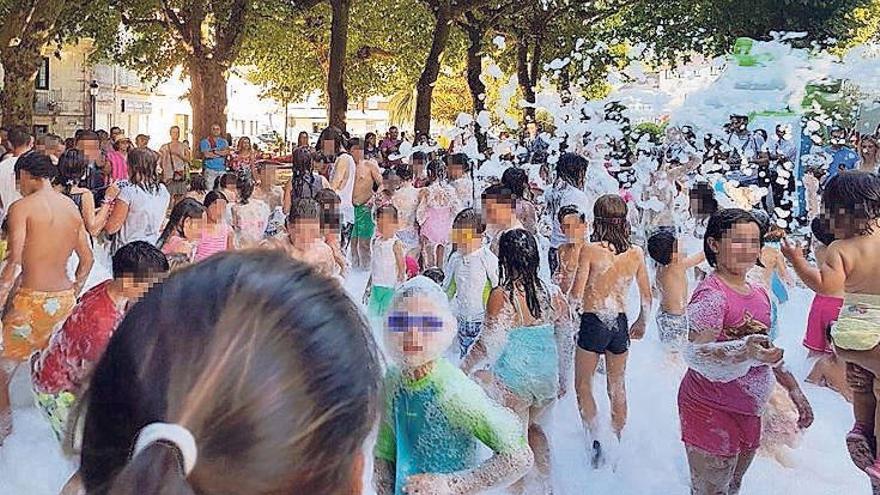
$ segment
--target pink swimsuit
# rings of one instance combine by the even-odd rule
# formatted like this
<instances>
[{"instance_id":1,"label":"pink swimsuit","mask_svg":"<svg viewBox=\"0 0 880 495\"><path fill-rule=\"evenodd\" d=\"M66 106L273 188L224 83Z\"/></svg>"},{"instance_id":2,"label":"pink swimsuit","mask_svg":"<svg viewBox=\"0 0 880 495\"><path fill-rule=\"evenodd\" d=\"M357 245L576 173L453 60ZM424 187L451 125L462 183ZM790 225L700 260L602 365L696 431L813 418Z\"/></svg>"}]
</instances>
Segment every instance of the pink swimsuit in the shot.
<instances>
[{"instance_id":1,"label":"pink swimsuit","mask_svg":"<svg viewBox=\"0 0 880 495\"><path fill-rule=\"evenodd\" d=\"M231 229L226 223L222 223L220 231L217 235L211 236L205 230L201 235L195 255L195 261L201 261L214 254L227 250L228 244L228 236Z\"/></svg>"},{"instance_id":2,"label":"pink swimsuit","mask_svg":"<svg viewBox=\"0 0 880 495\"><path fill-rule=\"evenodd\" d=\"M755 450L759 447L761 434L761 412L768 403L775 381L772 369L768 365L752 366L745 375L728 382L713 382L692 368L688 370L681 383L678 400L683 442L687 445L717 456L735 456L742 452ZM720 278L712 274L697 287L688 306L689 320L694 329L717 332L717 342L732 340L724 334L724 328L734 328L742 324L746 312L769 328L771 323L771 309L769 297L763 288L754 287L748 295L739 294L726 285Z\"/></svg>"},{"instance_id":3,"label":"pink swimsuit","mask_svg":"<svg viewBox=\"0 0 880 495\"><path fill-rule=\"evenodd\" d=\"M840 312L843 302L843 298L816 294L811 305L807 326L806 333L803 341L803 345L810 350L823 353L831 353L832 349L828 336L828 328L835 323Z\"/></svg>"}]
</instances>

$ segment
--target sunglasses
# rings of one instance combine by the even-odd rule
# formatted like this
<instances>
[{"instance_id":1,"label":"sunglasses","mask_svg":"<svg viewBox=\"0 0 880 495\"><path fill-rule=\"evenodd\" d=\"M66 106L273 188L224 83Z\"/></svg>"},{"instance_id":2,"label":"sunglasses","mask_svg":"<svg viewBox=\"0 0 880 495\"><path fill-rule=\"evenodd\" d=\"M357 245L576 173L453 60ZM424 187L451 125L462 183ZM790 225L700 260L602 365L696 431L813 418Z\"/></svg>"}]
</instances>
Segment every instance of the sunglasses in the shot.
<instances>
[{"instance_id":1,"label":"sunglasses","mask_svg":"<svg viewBox=\"0 0 880 495\"><path fill-rule=\"evenodd\" d=\"M443 326L443 320L435 316L417 316L406 313L391 313L387 319L387 324L390 331L395 332L404 332L412 328L416 328L427 331L434 332L442 330Z\"/></svg>"}]
</instances>

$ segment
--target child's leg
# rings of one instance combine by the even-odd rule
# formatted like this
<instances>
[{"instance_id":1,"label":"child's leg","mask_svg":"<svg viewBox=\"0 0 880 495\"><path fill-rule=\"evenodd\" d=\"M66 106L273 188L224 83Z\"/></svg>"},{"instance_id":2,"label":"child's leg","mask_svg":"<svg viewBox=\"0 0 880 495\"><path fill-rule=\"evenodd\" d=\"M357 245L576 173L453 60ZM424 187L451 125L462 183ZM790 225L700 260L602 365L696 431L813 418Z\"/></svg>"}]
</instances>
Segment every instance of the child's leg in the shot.
<instances>
[{"instance_id":1,"label":"child's leg","mask_svg":"<svg viewBox=\"0 0 880 495\"><path fill-rule=\"evenodd\" d=\"M12 414L10 396L10 392L11 380L19 364L18 362L0 358L0 447L6 438L12 431Z\"/></svg>"},{"instance_id":2,"label":"child's leg","mask_svg":"<svg viewBox=\"0 0 880 495\"><path fill-rule=\"evenodd\" d=\"M576 351L575 362L575 386L582 419L591 436L595 434L597 407L593 394L593 388L592 384L594 375L598 364L600 355L595 353L578 348Z\"/></svg>"},{"instance_id":3,"label":"child's leg","mask_svg":"<svg viewBox=\"0 0 880 495\"><path fill-rule=\"evenodd\" d=\"M753 450L749 451L741 452L737 458L733 476L730 482L728 494L731 495L739 495L744 475L752 463L757 452Z\"/></svg>"},{"instance_id":4,"label":"child's leg","mask_svg":"<svg viewBox=\"0 0 880 495\"><path fill-rule=\"evenodd\" d=\"M628 355L628 351L622 354L615 354L606 352L607 378L607 391L611 405L612 429L619 439L627 420L627 404L625 374Z\"/></svg>"},{"instance_id":5,"label":"child's leg","mask_svg":"<svg viewBox=\"0 0 880 495\"><path fill-rule=\"evenodd\" d=\"M853 400L852 404L855 424L852 430L847 436L847 447L853 462L858 468L863 470L872 465L874 458L870 444L870 438L875 434L872 430L875 423L876 401L873 391L874 377L869 371L851 363L847 363L846 372L846 379L853 392Z\"/></svg>"},{"instance_id":6,"label":"child's leg","mask_svg":"<svg viewBox=\"0 0 880 495\"><path fill-rule=\"evenodd\" d=\"M713 455L696 448L687 446L686 450L691 478L691 495L727 495L737 467L737 457L724 457Z\"/></svg>"},{"instance_id":7,"label":"child's leg","mask_svg":"<svg viewBox=\"0 0 880 495\"><path fill-rule=\"evenodd\" d=\"M370 239L366 238L361 238L359 245L359 256L361 264L364 269L368 269L371 265L371 246Z\"/></svg>"},{"instance_id":8,"label":"child's leg","mask_svg":"<svg viewBox=\"0 0 880 495\"><path fill-rule=\"evenodd\" d=\"M436 264L438 268L443 269L445 260L445 245L439 243L436 247Z\"/></svg>"}]
</instances>

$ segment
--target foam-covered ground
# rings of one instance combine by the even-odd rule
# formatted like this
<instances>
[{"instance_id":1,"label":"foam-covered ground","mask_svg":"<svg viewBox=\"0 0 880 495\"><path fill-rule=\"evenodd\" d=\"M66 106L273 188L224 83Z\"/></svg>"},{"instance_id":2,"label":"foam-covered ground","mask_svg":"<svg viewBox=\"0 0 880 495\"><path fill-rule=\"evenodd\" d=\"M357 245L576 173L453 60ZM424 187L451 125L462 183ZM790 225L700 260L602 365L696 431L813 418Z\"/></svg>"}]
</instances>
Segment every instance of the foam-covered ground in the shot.
<instances>
[{"instance_id":1,"label":"foam-covered ground","mask_svg":"<svg viewBox=\"0 0 880 495\"><path fill-rule=\"evenodd\" d=\"M620 446L609 446L612 463L596 472L588 467L584 433L572 392L548 411L544 419L551 442L554 485L558 494L613 493L624 495L684 495L689 493L687 464L679 435L676 395L683 367L670 362L657 340L652 323L647 338L633 346L628 374L629 422ZM802 495L826 495L832 493L869 493L868 479L850 464L844 445L844 437L851 424L850 406L832 391L804 384L805 391L815 409L816 423L804 434L801 445L789 455L794 467L786 468L769 458L759 457L746 477L743 492L752 495L773 495L786 492ZM64 457L49 428L32 405L26 375L20 372L15 381L15 431L0 450L0 494L55 495L74 468L76 463ZM800 344L811 298L811 293L796 288L791 299L781 310L781 344L786 350L786 359L796 376L802 379L807 373L806 354ZM347 289L359 299L366 280L366 274L354 273L346 282ZM603 416L607 418L607 398L598 397ZM638 298L632 297L634 307Z\"/></svg>"}]
</instances>

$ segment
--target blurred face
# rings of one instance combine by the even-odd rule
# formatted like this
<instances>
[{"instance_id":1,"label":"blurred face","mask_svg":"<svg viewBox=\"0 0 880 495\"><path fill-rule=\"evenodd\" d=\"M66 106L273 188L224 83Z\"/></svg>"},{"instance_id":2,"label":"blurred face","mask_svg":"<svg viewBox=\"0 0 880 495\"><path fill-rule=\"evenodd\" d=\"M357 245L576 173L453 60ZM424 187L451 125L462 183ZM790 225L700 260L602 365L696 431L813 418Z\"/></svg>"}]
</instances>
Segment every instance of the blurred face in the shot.
<instances>
[{"instance_id":1,"label":"blurred face","mask_svg":"<svg viewBox=\"0 0 880 495\"><path fill-rule=\"evenodd\" d=\"M220 126L215 124L211 126L211 132L212 136L217 137L221 136L221 128Z\"/></svg>"},{"instance_id":2,"label":"blurred face","mask_svg":"<svg viewBox=\"0 0 880 495\"><path fill-rule=\"evenodd\" d=\"M356 145L351 148L350 152L355 162L360 163L364 158L364 153L362 145Z\"/></svg>"},{"instance_id":3,"label":"blurred face","mask_svg":"<svg viewBox=\"0 0 880 495\"><path fill-rule=\"evenodd\" d=\"M734 275L744 276L756 263L761 251L760 240L760 232L758 226L752 222L736 224L722 234L721 240L709 238L709 248L716 253L716 267Z\"/></svg>"},{"instance_id":4,"label":"blurred face","mask_svg":"<svg viewBox=\"0 0 880 495\"><path fill-rule=\"evenodd\" d=\"M451 317L444 318L442 309L426 295L409 296L394 307L389 313L386 320L386 347L393 360L403 368L412 368L420 366L441 357L451 344L456 332Z\"/></svg>"},{"instance_id":5,"label":"blurred face","mask_svg":"<svg viewBox=\"0 0 880 495\"><path fill-rule=\"evenodd\" d=\"M448 175L450 179L454 180L459 178L464 175L464 167L460 164L451 164L448 168Z\"/></svg>"},{"instance_id":6,"label":"blurred face","mask_svg":"<svg viewBox=\"0 0 880 495\"><path fill-rule=\"evenodd\" d=\"M321 237L320 221L309 219L299 219L288 225L287 228L289 239L293 244L308 244Z\"/></svg>"},{"instance_id":7,"label":"blurred face","mask_svg":"<svg viewBox=\"0 0 880 495\"><path fill-rule=\"evenodd\" d=\"M399 137L399 129L393 127L389 129L389 137L393 140L397 140Z\"/></svg>"},{"instance_id":8,"label":"blurred face","mask_svg":"<svg viewBox=\"0 0 880 495\"><path fill-rule=\"evenodd\" d=\"M514 214L512 206L509 204L492 199L487 199L484 205L484 210L487 223L494 225L507 225L511 223Z\"/></svg>"},{"instance_id":9,"label":"blurred face","mask_svg":"<svg viewBox=\"0 0 880 495\"><path fill-rule=\"evenodd\" d=\"M463 228L454 228L452 231L452 239L453 243L464 246L477 240L482 241L480 233L476 229L469 227L465 227Z\"/></svg>"},{"instance_id":10,"label":"blurred face","mask_svg":"<svg viewBox=\"0 0 880 495\"><path fill-rule=\"evenodd\" d=\"M224 216L226 211L227 201L220 199L211 204L211 206L207 208L207 217L210 222L215 223L221 221Z\"/></svg>"},{"instance_id":11,"label":"blurred face","mask_svg":"<svg viewBox=\"0 0 880 495\"><path fill-rule=\"evenodd\" d=\"M151 277L147 280L139 280L133 277L127 276L123 276L121 280L122 290L122 295L128 300L129 304L137 302L154 284L158 282L160 277Z\"/></svg>"},{"instance_id":12,"label":"blurred face","mask_svg":"<svg viewBox=\"0 0 880 495\"><path fill-rule=\"evenodd\" d=\"M537 125L534 123L528 123L526 127L527 131L531 136L535 136L537 133Z\"/></svg>"},{"instance_id":13,"label":"blurred face","mask_svg":"<svg viewBox=\"0 0 880 495\"><path fill-rule=\"evenodd\" d=\"M100 156L100 150L99 141L95 140L80 140L77 144L77 148L84 153L85 156L91 161L96 161Z\"/></svg>"},{"instance_id":14,"label":"blurred face","mask_svg":"<svg viewBox=\"0 0 880 495\"><path fill-rule=\"evenodd\" d=\"M191 240L198 238L205 225L205 215L199 216L201 217L188 218L184 220L182 228L184 237Z\"/></svg>"},{"instance_id":15,"label":"blurred face","mask_svg":"<svg viewBox=\"0 0 880 495\"><path fill-rule=\"evenodd\" d=\"M136 146L139 148L146 148L149 142L149 138L145 136L138 136L136 139Z\"/></svg>"},{"instance_id":16,"label":"blurred face","mask_svg":"<svg viewBox=\"0 0 880 495\"><path fill-rule=\"evenodd\" d=\"M125 153L130 149L131 145L130 141L126 140L123 140L119 142L118 146L121 153Z\"/></svg>"},{"instance_id":17,"label":"blurred face","mask_svg":"<svg viewBox=\"0 0 880 495\"><path fill-rule=\"evenodd\" d=\"M309 138L308 134L304 133L300 133L298 137L298 146L303 147L307 147L309 144Z\"/></svg>"},{"instance_id":18,"label":"blurred face","mask_svg":"<svg viewBox=\"0 0 880 495\"><path fill-rule=\"evenodd\" d=\"M40 180L35 178L28 172L24 170L21 170L19 179L18 180L18 186L20 193L24 196L31 194L37 190L40 184Z\"/></svg>"},{"instance_id":19,"label":"blurred face","mask_svg":"<svg viewBox=\"0 0 880 495\"><path fill-rule=\"evenodd\" d=\"M861 149L863 155L868 156L874 156L877 151L877 145L872 141L867 140L862 143Z\"/></svg>"},{"instance_id":20,"label":"blurred face","mask_svg":"<svg viewBox=\"0 0 880 495\"><path fill-rule=\"evenodd\" d=\"M583 241L586 237L587 229L587 225L585 221L582 221L580 215L574 214L570 214L565 216L560 224L560 229L570 242Z\"/></svg>"},{"instance_id":21,"label":"blurred face","mask_svg":"<svg viewBox=\"0 0 880 495\"><path fill-rule=\"evenodd\" d=\"M326 139L322 141L322 150L324 154L329 156L335 154L335 144L334 140L330 139Z\"/></svg>"},{"instance_id":22,"label":"blurred face","mask_svg":"<svg viewBox=\"0 0 880 495\"><path fill-rule=\"evenodd\" d=\"M178 141L180 137L180 129L176 127L172 127L170 131L170 136L173 141Z\"/></svg>"},{"instance_id":23,"label":"blurred face","mask_svg":"<svg viewBox=\"0 0 880 495\"><path fill-rule=\"evenodd\" d=\"M385 238L389 238L394 236L399 229L399 221L394 215L386 214L377 219L377 225L379 230Z\"/></svg>"}]
</instances>

